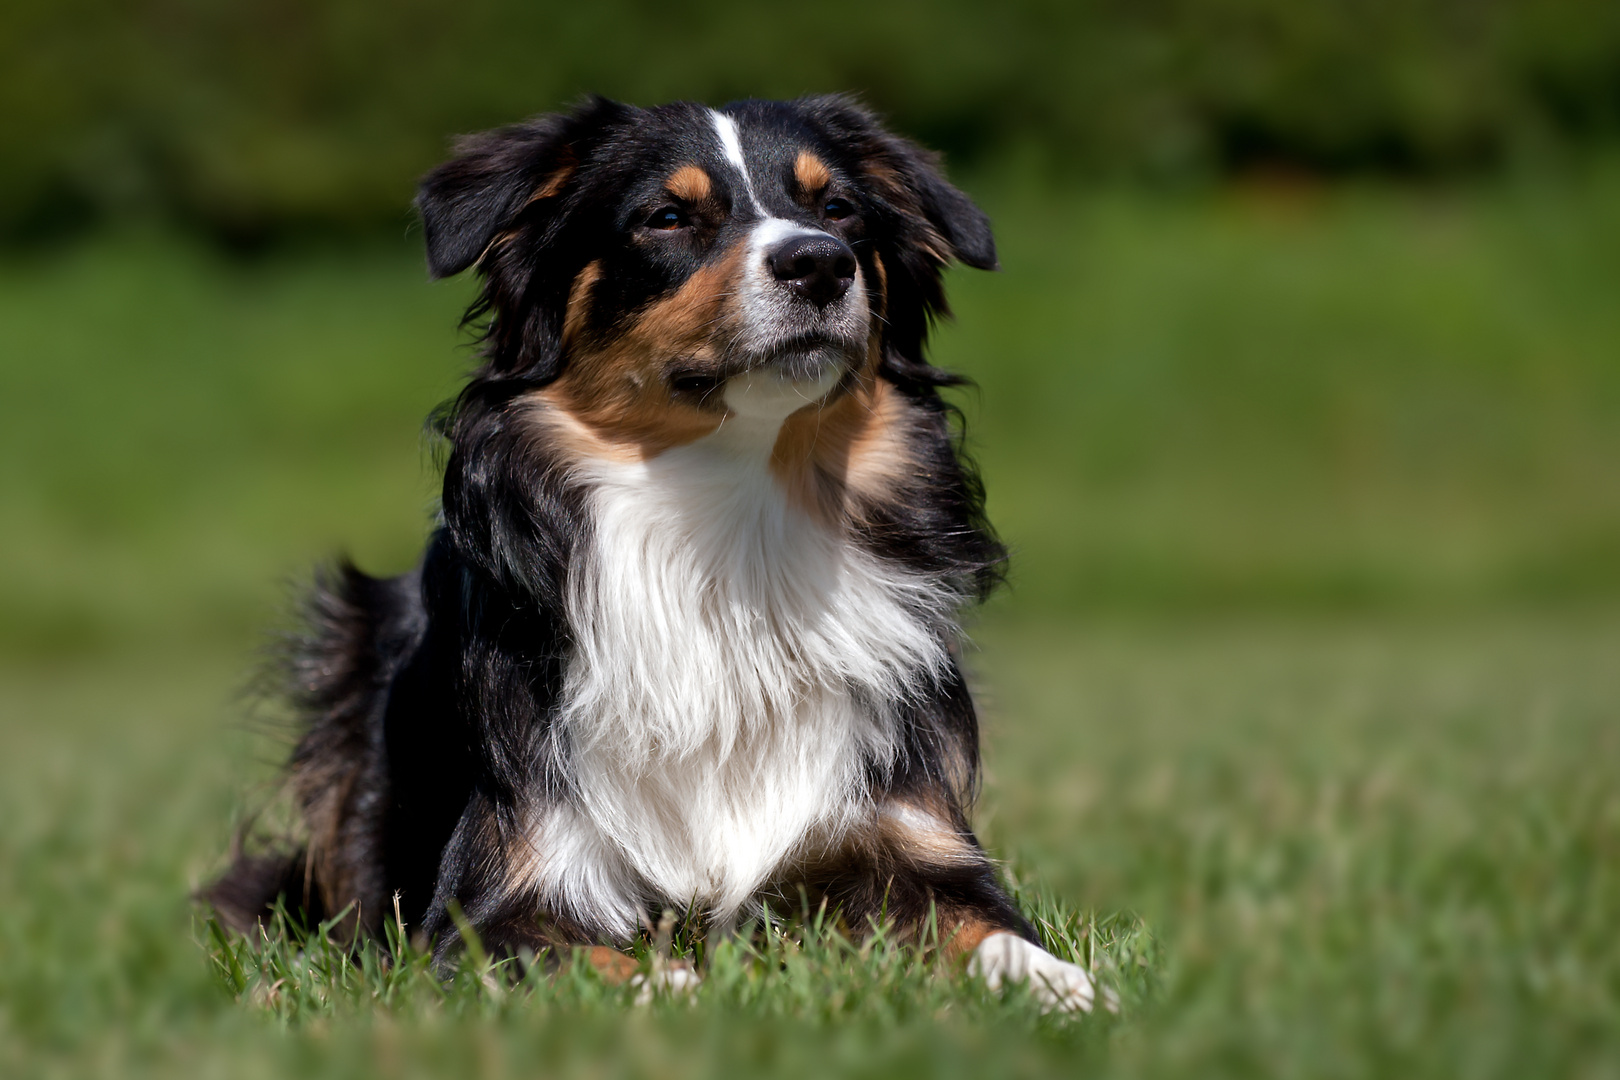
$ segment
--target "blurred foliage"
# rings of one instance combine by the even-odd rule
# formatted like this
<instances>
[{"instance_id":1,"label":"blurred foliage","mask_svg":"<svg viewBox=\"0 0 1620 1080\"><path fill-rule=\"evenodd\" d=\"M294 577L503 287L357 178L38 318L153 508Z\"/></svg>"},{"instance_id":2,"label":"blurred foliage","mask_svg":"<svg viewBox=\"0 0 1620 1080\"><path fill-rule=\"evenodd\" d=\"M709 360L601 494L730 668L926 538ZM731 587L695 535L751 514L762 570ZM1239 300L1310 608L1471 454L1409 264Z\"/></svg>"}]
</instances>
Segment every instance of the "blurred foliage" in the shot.
<instances>
[{"instance_id":1,"label":"blurred foliage","mask_svg":"<svg viewBox=\"0 0 1620 1080\"><path fill-rule=\"evenodd\" d=\"M1193 177L1276 162L1313 170L1457 171L1539 154L1620 132L1620 5L1602 0L1022 0L998 4L907 1L840 10L706 0L676 8L633 0L564 5L507 0L8 0L0 19L0 235L18 239L111 217L153 216L186 222L223 239L250 243L293 230L403 226L414 177L443 154L448 136L557 107L587 91L648 103L684 96L711 101L842 89L861 92L903 129L968 161L1017 152L1057 170Z\"/></svg>"}]
</instances>

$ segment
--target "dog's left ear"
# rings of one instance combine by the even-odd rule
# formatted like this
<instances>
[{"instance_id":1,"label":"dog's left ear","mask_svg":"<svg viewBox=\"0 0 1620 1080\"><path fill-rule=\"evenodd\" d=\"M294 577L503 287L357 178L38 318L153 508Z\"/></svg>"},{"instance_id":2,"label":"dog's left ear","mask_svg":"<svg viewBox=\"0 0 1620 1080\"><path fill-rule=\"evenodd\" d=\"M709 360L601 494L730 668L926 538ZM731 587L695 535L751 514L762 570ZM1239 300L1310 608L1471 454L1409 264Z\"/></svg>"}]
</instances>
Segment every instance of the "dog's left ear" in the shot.
<instances>
[{"instance_id":1,"label":"dog's left ear","mask_svg":"<svg viewBox=\"0 0 1620 1080\"><path fill-rule=\"evenodd\" d=\"M909 140L886 131L877 117L851 96L827 95L801 99L803 109L828 129L838 144L853 147L860 169L874 189L899 216L906 235L899 238L902 243L914 246L942 266L954 260L984 270L998 269L995 243L989 220L970 198L943 178L939 156Z\"/></svg>"}]
</instances>

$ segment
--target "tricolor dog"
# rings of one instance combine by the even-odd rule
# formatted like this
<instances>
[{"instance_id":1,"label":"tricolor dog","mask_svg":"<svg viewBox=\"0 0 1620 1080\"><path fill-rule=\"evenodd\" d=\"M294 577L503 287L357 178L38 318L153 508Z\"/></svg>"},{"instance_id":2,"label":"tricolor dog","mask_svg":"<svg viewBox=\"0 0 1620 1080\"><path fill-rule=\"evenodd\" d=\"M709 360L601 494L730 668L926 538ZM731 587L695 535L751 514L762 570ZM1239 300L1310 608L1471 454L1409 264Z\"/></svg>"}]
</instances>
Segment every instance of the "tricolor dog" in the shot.
<instances>
[{"instance_id":1,"label":"tricolor dog","mask_svg":"<svg viewBox=\"0 0 1620 1080\"><path fill-rule=\"evenodd\" d=\"M945 311L940 272L952 261L993 269L997 253L985 214L941 176L936 159L841 96L795 101L634 108L605 100L469 138L422 183L418 199L433 276L476 271L483 289L469 316L483 328L482 363L440 420L448 446L440 520L417 571L387 580L344 567L314 592L311 629L291 663L292 692L306 724L289 768L308 838L299 852L241 857L209 895L228 922L250 926L279 894L317 919L348 909L352 931L377 934L397 892L404 920L426 932L442 964L459 952L458 910L493 952L584 946L610 976L635 970L622 948L667 909L695 912L711 930L823 900L855 929L880 916L914 937L933 924L946 950L994 983L1027 979L1050 1007L1088 1010L1095 992L1085 970L1043 952L968 825L978 763L977 716L957 658L958 616L996 584L1005 555L983 517L981 490L939 391L957 381L923 357L930 320Z\"/></svg>"}]
</instances>

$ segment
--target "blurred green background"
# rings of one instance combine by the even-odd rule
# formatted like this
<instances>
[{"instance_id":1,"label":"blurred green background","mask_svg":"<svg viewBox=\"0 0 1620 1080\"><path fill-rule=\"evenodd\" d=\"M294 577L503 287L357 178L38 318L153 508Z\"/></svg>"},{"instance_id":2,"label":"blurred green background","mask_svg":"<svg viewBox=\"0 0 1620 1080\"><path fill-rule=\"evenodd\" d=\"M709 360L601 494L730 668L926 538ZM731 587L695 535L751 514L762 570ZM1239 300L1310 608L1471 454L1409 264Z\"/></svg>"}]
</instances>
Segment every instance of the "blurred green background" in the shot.
<instances>
[{"instance_id":1,"label":"blurred green background","mask_svg":"<svg viewBox=\"0 0 1620 1080\"><path fill-rule=\"evenodd\" d=\"M1620 5L1589 0L1163 0L1151 3L876 4L853 8L514 3L12 0L0 20L0 561L0 1069L19 1075L421 1073L460 1060L494 1076L549 1062L562 1071L694 1075L724 1066L808 1073L828 1054L839 1070L1289 1074L1620 1075L1620 787L1616 787L1620 598ZM601 92L639 102L860 91L900 129L946 151L953 176L994 218L1005 270L951 274L957 322L940 328L934 358L978 381L961 399L996 521L1016 552L1011 584L976 627L990 771L979 820L1014 873L1091 909L1141 917L1163 948L1124 1020L1086 1036L856 1017L829 1034L812 1019L709 1016L691 1032L635 1029L659 1053L626 1056L607 1017L416 1028L421 1016L282 1030L217 987L189 934L188 890L219 868L233 819L271 798L278 743L243 726L242 686L266 627L283 624L288 584L343 549L375 573L408 567L431 518L435 470L421 421L473 361L457 323L469 282L427 283L408 199L450 137Z\"/></svg>"},{"instance_id":2,"label":"blurred green background","mask_svg":"<svg viewBox=\"0 0 1620 1080\"><path fill-rule=\"evenodd\" d=\"M1451 174L1544 157L1620 131L1620 9L1599 0L1022 0L999 4L914 0L822 10L707 0L677 8L634 0L580 4L348 0L14 0L0 16L0 184L0 228L16 236L145 214L249 245L292 230L364 230L402 225L413 178L439 158L448 132L478 129L549 108L589 90L644 103L673 98L787 97L812 90L858 90L910 132L972 167L1007 157L1067 175L1121 176L1179 183L1275 162L1316 170Z\"/></svg>"}]
</instances>

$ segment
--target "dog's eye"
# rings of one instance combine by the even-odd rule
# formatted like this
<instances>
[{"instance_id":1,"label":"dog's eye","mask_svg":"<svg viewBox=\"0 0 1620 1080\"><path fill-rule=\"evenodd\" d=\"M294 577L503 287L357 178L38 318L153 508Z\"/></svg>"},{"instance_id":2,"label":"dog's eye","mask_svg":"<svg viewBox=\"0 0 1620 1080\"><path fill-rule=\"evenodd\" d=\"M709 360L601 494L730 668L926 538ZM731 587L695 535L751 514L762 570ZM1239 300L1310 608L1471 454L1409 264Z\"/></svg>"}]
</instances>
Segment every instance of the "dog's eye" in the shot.
<instances>
[{"instance_id":1,"label":"dog's eye","mask_svg":"<svg viewBox=\"0 0 1620 1080\"><path fill-rule=\"evenodd\" d=\"M653 229L669 231L684 227L690 223L685 213L675 206L666 206L654 211L646 220L646 226Z\"/></svg>"},{"instance_id":2,"label":"dog's eye","mask_svg":"<svg viewBox=\"0 0 1620 1080\"><path fill-rule=\"evenodd\" d=\"M840 198L828 199L824 206L823 212L827 219L835 221L841 220L850 216L854 213L854 206L847 200Z\"/></svg>"}]
</instances>

